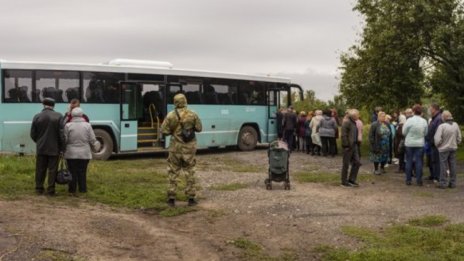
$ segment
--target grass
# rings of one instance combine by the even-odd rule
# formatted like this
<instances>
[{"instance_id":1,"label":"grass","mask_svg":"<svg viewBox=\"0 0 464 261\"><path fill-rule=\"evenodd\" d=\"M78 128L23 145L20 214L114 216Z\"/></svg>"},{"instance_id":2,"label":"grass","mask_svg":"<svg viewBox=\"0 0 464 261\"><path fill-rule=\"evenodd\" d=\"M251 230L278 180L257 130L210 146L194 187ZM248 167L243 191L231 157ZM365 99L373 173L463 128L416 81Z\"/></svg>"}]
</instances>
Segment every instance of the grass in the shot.
<instances>
[{"instance_id":1,"label":"grass","mask_svg":"<svg viewBox=\"0 0 464 261\"><path fill-rule=\"evenodd\" d=\"M53 261L82 261L85 259L78 257L76 257L71 254L67 252L58 250L50 249L42 249L38 254L33 260L42 261L48 260Z\"/></svg>"},{"instance_id":2,"label":"grass","mask_svg":"<svg viewBox=\"0 0 464 261\"><path fill-rule=\"evenodd\" d=\"M241 183L231 183L227 184L220 184L212 187L213 190L224 191L234 191L246 188L250 185L242 183Z\"/></svg>"},{"instance_id":3,"label":"grass","mask_svg":"<svg viewBox=\"0 0 464 261\"><path fill-rule=\"evenodd\" d=\"M298 182L303 183L320 183L332 185L339 185L341 182L341 174L339 173L323 172L314 171L308 172L304 171L300 171L293 174L293 175ZM367 182L372 181L374 177L372 175L360 173L357 178L358 183L359 182Z\"/></svg>"},{"instance_id":4,"label":"grass","mask_svg":"<svg viewBox=\"0 0 464 261\"><path fill-rule=\"evenodd\" d=\"M436 226L440 226L447 222L448 222L448 218L444 216L438 215L434 215L430 216L426 216L421 218L411 219L408 223L413 226L430 227Z\"/></svg>"},{"instance_id":5,"label":"grass","mask_svg":"<svg viewBox=\"0 0 464 261\"><path fill-rule=\"evenodd\" d=\"M333 246L325 245L321 245L313 249L313 251L320 254L322 260L349 260L353 261L370 260L407 260L422 260L426 261L445 260L464 260L464 224L446 224L449 220L443 216L426 216L421 218L412 219L406 224L393 225L382 230L377 230L355 227L342 227L342 232L346 235L360 241L361 246L357 249L338 248Z\"/></svg>"},{"instance_id":6,"label":"grass","mask_svg":"<svg viewBox=\"0 0 464 261\"><path fill-rule=\"evenodd\" d=\"M292 250L284 249L282 254L276 257L271 256L265 252L264 248L260 245L249 240L241 237L234 240L227 242L242 250L242 254L241 258L244 260L259 261L292 261L298 259L297 255Z\"/></svg>"},{"instance_id":7,"label":"grass","mask_svg":"<svg viewBox=\"0 0 464 261\"><path fill-rule=\"evenodd\" d=\"M165 159L144 159L142 160L132 159L128 160L91 161L88 169L87 178L88 194L80 196L78 201L85 200L89 202L102 203L110 206L119 207L124 207L136 209L153 209L165 216L173 216L189 212L191 209L178 208L172 209L168 209L166 202L167 174L159 169L166 166ZM7 199L18 199L26 196L30 196L34 195L34 183L35 161L34 157L0 156L0 197ZM58 196L56 200L66 201L68 203L75 202L75 199L69 199L67 195L67 186L56 185ZM179 186L178 200L187 200L182 191L185 186L182 177Z\"/></svg>"}]
</instances>

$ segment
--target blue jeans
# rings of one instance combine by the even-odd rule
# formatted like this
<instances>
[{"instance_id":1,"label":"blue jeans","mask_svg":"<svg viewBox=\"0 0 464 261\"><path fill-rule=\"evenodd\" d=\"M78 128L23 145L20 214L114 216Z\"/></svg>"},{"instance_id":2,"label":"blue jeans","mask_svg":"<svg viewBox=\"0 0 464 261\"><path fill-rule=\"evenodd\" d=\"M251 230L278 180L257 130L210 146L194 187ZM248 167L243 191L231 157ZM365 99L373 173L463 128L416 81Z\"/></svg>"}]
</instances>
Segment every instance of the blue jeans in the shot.
<instances>
[{"instance_id":1,"label":"blue jeans","mask_svg":"<svg viewBox=\"0 0 464 261\"><path fill-rule=\"evenodd\" d=\"M417 184L422 182L422 178L423 160L424 151L423 147L406 147L406 181L411 182L412 172L413 161L415 164L415 172Z\"/></svg>"}]
</instances>

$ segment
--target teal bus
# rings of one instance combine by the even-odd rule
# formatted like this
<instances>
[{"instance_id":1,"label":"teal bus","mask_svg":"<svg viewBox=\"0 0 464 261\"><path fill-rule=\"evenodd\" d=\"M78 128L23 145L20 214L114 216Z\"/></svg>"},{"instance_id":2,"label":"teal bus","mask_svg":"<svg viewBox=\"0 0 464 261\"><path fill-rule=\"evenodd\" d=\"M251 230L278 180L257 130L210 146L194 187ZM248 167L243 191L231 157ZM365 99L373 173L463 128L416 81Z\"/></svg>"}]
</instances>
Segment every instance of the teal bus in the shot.
<instances>
[{"instance_id":1,"label":"teal bus","mask_svg":"<svg viewBox=\"0 0 464 261\"><path fill-rule=\"evenodd\" d=\"M47 96L56 100L55 110L62 113L67 112L69 100L80 99L83 110L89 117L95 133L102 146L101 150L94 153L94 158L104 160L115 154L165 151L169 144L169 139L165 139L160 132L160 126L167 113L173 109L173 96L180 92L185 93L190 108L197 112L203 123L203 131L197 135L198 148L211 148L235 146L242 150L252 150L260 143L267 143L276 139L276 111L279 106L291 104L291 93L296 91L302 96L301 87L284 78L189 70L174 69L170 63L121 59L117 59L101 64L82 64L39 62L24 62L0 60L1 97L0 102L0 153L34 154L35 146L29 135L32 117L42 109L41 101Z\"/></svg>"}]
</instances>

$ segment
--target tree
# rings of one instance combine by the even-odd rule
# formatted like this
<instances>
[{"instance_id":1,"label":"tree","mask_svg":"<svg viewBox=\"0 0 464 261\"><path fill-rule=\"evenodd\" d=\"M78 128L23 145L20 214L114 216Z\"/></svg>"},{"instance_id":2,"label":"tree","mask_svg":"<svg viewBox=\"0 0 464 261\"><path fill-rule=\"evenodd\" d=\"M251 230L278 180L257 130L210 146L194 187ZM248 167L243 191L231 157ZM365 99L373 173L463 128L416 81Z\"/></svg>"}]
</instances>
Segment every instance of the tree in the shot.
<instances>
[{"instance_id":1,"label":"tree","mask_svg":"<svg viewBox=\"0 0 464 261\"><path fill-rule=\"evenodd\" d=\"M365 25L360 43L341 56L341 65L342 74L340 88L341 93L347 100L348 105L360 108L372 108L380 105L388 110L406 107L421 101L425 94L433 95L438 92L447 98L447 105L464 116L464 109L461 105L464 100L464 72L463 68L464 48L464 31L461 0L358 0L354 9L362 14L365 20Z\"/></svg>"}]
</instances>

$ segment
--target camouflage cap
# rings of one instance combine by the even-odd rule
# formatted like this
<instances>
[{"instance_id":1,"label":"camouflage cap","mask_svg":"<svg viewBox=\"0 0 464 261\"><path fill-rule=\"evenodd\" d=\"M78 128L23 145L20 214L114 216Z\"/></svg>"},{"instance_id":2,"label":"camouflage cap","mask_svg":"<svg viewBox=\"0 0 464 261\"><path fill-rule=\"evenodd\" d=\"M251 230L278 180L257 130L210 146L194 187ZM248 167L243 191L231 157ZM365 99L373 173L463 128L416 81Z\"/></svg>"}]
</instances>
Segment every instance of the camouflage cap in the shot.
<instances>
[{"instance_id":1,"label":"camouflage cap","mask_svg":"<svg viewBox=\"0 0 464 261\"><path fill-rule=\"evenodd\" d=\"M184 94L180 93L178 94L176 94L173 99L174 100L174 104L176 108L183 108L187 106L187 100Z\"/></svg>"}]
</instances>

